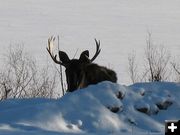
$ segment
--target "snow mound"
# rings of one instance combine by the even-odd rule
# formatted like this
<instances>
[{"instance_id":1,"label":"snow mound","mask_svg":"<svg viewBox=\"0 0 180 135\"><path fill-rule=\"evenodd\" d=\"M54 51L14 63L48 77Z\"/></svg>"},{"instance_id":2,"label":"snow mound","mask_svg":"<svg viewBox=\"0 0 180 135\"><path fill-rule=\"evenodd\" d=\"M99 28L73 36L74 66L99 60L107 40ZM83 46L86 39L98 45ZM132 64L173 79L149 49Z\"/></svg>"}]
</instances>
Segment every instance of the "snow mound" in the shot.
<instances>
[{"instance_id":1,"label":"snow mound","mask_svg":"<svg viewBox=\"0 0 180 135\"><path fill-rule=\"evenodd\" d=\"M180 84L164 82L158 83L140 83L129 86L124 86L108 82L103 82L96 85L92 85L87 88L76 91L72 93L68 93L58 100L42 99L13 99L0 102L0 135L29 134L45 135L66 134L84 134L88 135L95 134L123 134L128 135L133 131L135 135L139 135L149 131L164 134L164 120L180 119L180 104L179 100L180 92Z\"/></svg>"}]
</instances>

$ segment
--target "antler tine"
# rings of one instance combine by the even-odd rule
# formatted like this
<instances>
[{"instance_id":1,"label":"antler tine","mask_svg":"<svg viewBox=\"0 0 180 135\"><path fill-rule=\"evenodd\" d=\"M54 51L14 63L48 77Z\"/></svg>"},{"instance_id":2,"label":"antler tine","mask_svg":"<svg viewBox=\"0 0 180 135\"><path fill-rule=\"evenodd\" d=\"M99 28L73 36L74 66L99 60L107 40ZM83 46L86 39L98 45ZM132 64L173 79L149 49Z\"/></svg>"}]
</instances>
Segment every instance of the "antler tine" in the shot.
<instances>
[{"instance_id":1,"label":"antler tine","mask_svg":"<svg viewBox=\"0 0 180 135\"><path fill-rule=\"evenodd\" d=\"M96 51L94 55L91 60L91 62L93 62L99 54L101 50L100 47L100 39L98 42L95 38L96 46Z\"/></svg>"},{"instance_id":2,"label":"antler tine","mask_svg":"<svg viewBox=\"0 0 180 135\"><path fill-rule=\"evenodd\" d=\"M57 64L61 64L62 66L62 62L58 61L57 59L57 55L53 55L52 49L54 45L55 37L51 36L48 40L48 47L46 48L53 61Z\"/></svg>"}]
</instances>

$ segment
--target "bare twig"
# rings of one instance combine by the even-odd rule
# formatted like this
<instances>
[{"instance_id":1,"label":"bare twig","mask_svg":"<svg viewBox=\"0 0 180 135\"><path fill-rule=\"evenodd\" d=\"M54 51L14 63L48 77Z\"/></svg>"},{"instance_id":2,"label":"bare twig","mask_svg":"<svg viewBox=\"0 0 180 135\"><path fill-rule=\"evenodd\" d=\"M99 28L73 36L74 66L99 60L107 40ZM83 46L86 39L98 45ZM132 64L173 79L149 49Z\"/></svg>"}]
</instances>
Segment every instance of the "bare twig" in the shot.
<instances>
[{"instance_id":1,"label":"bare twig","mask_svg":"<svg viewBox=\"0 0 180 135\"><path fill-rule=\"evenodd\" d=\"M37 97L41 97L52 98L53 96L52 94L55 89L55 86L56 82L54 78L56 77L55 74L51 75L49 75L48 68L46 68L38 69L36 65L35 60L30 57L27 53L25 53L22 47L16 46L16 48L9 48L9 52L6 56L5 63L5 69L0 71L1 76L0 81L0 89L2 89L2 90L0 94L2 100L4 100L8 98L24 98Z\"/></svg>"},{"instance_id":2,"label":"bare twig","mask_svg":"<svg viewBox=\"0 0 180 135\"><path fill-rule=\"evenodd\" d=\"M73 57L73 59L74 59L79 49L80 48L78 48L75 53Z\"/></svg>"},{"instance_id":3,"label":"bare twig","mask_svg":"<svg viewBox=\"0 0 180 135\"><path fill-rule=\"evenodd\" d=\"M171 61L172 68L173 67L177 74L178 73L180 76L180 72L177 67L176 63L172 63Z\"/></svg>"},{"instance_id":4,"label":"bare twig","mask_svg":"<svg viewBox=\"0 0 180 135\"><path fill-rule=\"evenodd\" d=\"M129 72L130 78L133 84L134 83L138 81L137 67L136 58L135 52L134 52L128 56L128 62L129 66L128 70Z\"/></svg>"},{"instance_id":5,"label":"bare twig","mask_svg":"<svg viewBox=\"0 0 180 135\"><path fill-rule=\"evenodd\" d=\"M168 51L164 48L164 46L160 45L162 46L155 46L152 40L151 33L148 32L148 39L146 40L147 46L145 52L147 63L147 70L148 70L150 74L149 81L161 81L167 79L167 65L169 61L170 57L170 55Z\"/></svg>"},{"instance_id":6,"label":"bare twig","mask_svg":"<svg viewBox=\"0 0 180 135\"><path fill-rule=\"evenodd\" d=\"M62 65L60 64L59 63L60 67L60 73L59 71L60 76L61 86L62 90L62 94L65 95L65 91L63 83L63 76ZM58 53L60 51L59 42L59 34L58 37ZM59 54L59 58L60 60L60 56Z\"/></svg>"}]
</instances>

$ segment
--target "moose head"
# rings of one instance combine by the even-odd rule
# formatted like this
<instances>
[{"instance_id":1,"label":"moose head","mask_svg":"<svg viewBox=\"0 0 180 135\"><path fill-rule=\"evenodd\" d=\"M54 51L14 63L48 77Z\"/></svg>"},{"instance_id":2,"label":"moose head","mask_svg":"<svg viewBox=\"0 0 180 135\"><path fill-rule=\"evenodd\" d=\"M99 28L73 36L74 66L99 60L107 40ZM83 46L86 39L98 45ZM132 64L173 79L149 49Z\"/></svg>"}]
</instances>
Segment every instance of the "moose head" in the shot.
<instances>
[{"instance_id":1,"label":"moose head","mask_svg":"<svg viewBox=\"0 0 180 135\"><path fill-rule=\"evenodd\" d=\"M101 51L100 46L100 41L97 41L95 38L96 47L96 51L94 55L90 60L89 55L89 51L87 50L83 51L80 55L79 59L70 59L66 53L62 51L59 51L59 60L57 60L57 55L53 55L52 49L54 45L54 40L56 39L52 37L48 39L48 46L47 50L49 53L53 61L57 64L59 64L65 67L66 78L67 84L67 91L71 92L78 89L79 88L83 88L89 85L90 84L95 84L102 81L108 80L114 82L118 81L117 80L115 72L111 70L93 63L92 62L96 59L100 52Z\"/></svg>"}]
</instances>

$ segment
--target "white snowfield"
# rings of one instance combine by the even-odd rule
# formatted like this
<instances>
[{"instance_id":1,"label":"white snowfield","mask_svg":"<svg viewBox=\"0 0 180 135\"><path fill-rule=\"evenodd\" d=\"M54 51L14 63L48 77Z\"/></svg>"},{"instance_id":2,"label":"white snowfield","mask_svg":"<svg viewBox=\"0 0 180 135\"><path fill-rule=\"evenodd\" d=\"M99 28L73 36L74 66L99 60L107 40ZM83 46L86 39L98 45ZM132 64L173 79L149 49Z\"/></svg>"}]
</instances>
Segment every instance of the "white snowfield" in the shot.
<instances>
[{"instance_id":1,"label":"white snowfield","mask_svg":"<svg viewBox=\"0 0 180 135\"><path fill-rule=\"evenodd\" d=\"M96 85L92 85L84 89L78 90L72 93L68 93L61 98L56 100L52 99L11 99L0 102L0 135L65 135L74 134L83 135L140 135L151 134L164 135L164 124L165 120L180 119L180 84L167 82L151 83L141 83L128 86L123 86L119 84L114 84L110 82L103 82Z\"/></svg>"},{"instance_id":2,"label":"white snowfield","mask_svg":"<svg viewBox=\"0 0 180 135\"><path fill-rule=\"evenodd\" d=\"M180 59L180 37L179 39L180 31L180 0L0 0L0 66L3 61L3 55L7 54L8 47L9 45L16 46L19 44L23 44L30 54L31 54L37 59L38 63L43 66L47 64L46 61L48 57L50 59L46 50L47 40L52 35L60 35L60 49L67 52L72 59L78 48L77 59L81 52L87 49L90 50L90 57L92 57L95 51L95 45L94 38L101 40L101 52L96 61L97 63L114 69L119 77L118 82L122 84L131 84L130 80L127 74L128 56L132 51L136 51L139 67L144 66L143 62L144 60L144 48L146 47L147 31L151 31L153 40L157 45L162 44L170 50L173 58Z\"/></svg>"}]
</instances>

